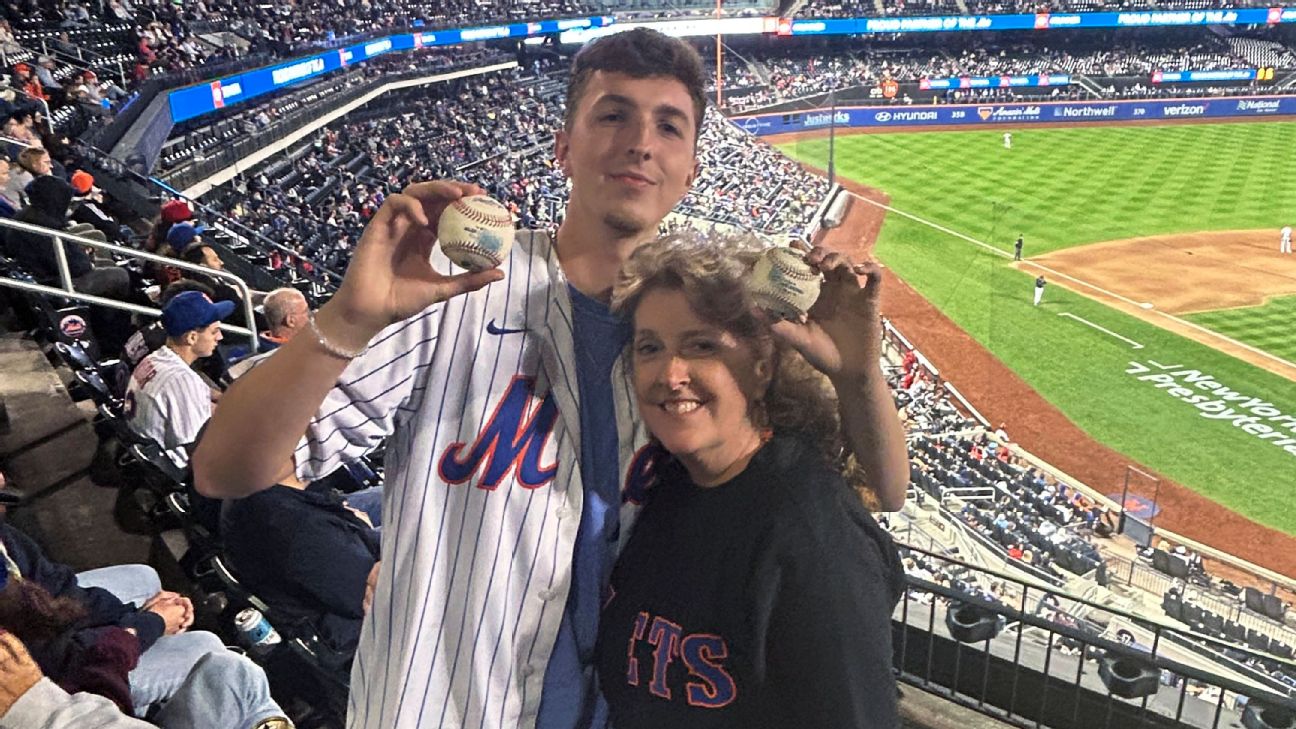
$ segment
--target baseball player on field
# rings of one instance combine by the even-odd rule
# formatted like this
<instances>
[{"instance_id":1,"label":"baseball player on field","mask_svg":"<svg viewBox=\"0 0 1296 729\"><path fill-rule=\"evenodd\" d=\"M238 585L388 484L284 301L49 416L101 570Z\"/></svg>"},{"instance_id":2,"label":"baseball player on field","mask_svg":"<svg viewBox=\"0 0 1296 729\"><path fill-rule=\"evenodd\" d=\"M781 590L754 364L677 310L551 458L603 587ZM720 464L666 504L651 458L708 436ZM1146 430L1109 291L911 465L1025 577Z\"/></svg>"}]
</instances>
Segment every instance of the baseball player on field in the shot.
<instances>
[{"instance_id":1,"label":"baseball player on field","mask_svg":"<svg viewBox=\"0 0 1296 729\"><path fill-rule=\"evenodd\" d=\"M602 594L619 547L627 538L649 480L647 432L636 412L625 352L630 327L609 313L608 296L622 263L684 196L698 174L696 145L705 104L705 75L695 50L654 31L635 29L593 41L573 62L564 128L556 132L556 160L572 182L566 216L555 236L524 230L498 269L454 275L434 241L437 220L449 202L479 190L457 182L420 183L388 198L367 226L339 291L302 332L226 392L194 459L197 489L205 495L234 499L269 487L293 464L303 480L322 476L387 440L381 569L353 665L348 727L370 729L430 727L605 727L606 709L594 687L593 649ZM869 273L868 287L842 281L827 286L809 323L780 322L775 329L831 378L841 405L843 432L887 510L902 506L908 473L903 434L878 362L876 267L815 248L806 259L820 269Z\"/></svg>"},{"instance_id":2,"label":"baseball player on field","mask_svg":"<svg viewBox=\"0 0 1296 729\"><path fill-rule=\"evenodd\" d=\"M1288 225L1282 228L1280 232L1280 253L1292 253L1292 227Z\"/></svg>"},{"instance_id":3,"label":"baseball player on field","mask_svg":"<svg viewBox=\"0 0 1296 729\"><path fill-rule=\"evenodd\" d=\"M1004 148L1009 150L1012 149L1012 132L1003 132L1003 144Z\"/></svg>"}]
</instances>

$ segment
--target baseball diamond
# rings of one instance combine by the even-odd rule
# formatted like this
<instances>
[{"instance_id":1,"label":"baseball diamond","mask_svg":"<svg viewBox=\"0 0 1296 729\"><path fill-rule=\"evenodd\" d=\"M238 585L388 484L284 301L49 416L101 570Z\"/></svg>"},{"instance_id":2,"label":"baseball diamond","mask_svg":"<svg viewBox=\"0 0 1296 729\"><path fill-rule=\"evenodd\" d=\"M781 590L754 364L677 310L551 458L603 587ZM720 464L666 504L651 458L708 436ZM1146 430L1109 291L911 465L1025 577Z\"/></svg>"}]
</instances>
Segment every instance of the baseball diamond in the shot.
<instances>
[{"instance_id":1,"label":"baseball diamond","mask_svg":"<svg viewBox=\"0 0 1296 729\"><path fill-rule=\"evenodd\" d=\"M1247 0L634 0L335 1L14 0L0 16L0 641L0 727L62 729L973 729L1295 729L1296 657L1296 8Z\"/></svg>"},{"instance_id":2,"label":"baseball diamond","mask_svg":"<svg viewBox=\"0 0 1296 729\"><path fill-rule=\"evenodd\" d=\"M1291 359L1290 319L1283 318L1284 297L1296 293L1296 259L1279 254L1279 227L1296 216L1296 183L1289 160L1272 152L1296 142L1296 122L1274 120L1251 124L1120 125L1015 129L1013 149L1004 150L996 130L844 135L836 139L837 174L881 191L898 215L865 203L886 216L875 247L881 260L1095 440L1278 533L1296 534L1286 479L1274 477L1296 467L1292 453L1265 445L1227 421L1207 419L1124 373L1139 357L1211 373L1237 392L1255 393L1285 412L1296 410L1296 366ZM806 141L779 137L781 149L821 170L826 167L827 140L819 133ZM1030 281L1041 272L1066 291L1051 291L1040 311L1030 311ZM1147 346L1141 350L1055 315L1069 311ZM1020 230L1027 242L1024 261L1014 264L1010 251ZM1227 325L1242 315L1251 314L1246 332Z\"/></svg>"}]
</instances>

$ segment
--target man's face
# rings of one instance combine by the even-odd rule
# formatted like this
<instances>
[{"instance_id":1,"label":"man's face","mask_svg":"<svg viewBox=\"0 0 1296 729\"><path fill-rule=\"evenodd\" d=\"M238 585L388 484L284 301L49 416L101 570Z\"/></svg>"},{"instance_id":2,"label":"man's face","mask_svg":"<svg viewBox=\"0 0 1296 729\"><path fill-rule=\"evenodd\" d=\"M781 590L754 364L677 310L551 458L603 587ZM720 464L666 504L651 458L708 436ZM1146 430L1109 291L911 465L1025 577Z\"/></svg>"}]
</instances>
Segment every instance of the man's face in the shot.
<instances>
[{"instance_id":1,"label":"man's face","mask_svg":"<svg viewBox=\"0 0 1296 729\"><path fill-rule=\"evenodd\" d=\"M36 175L40 176L52 174L52 162L49 154L43 154L36 158L34 164L34 171Z\"/></svg>"},{"instance_id":2,"label":"man's face","mask_svg":"<svg viewBox=\"0 0 1296 729\"><path fill-rule=\"evenodd\" d=\"M573 116L570 128L556 133L556 158L573 184L567 216L587 216L625 238L652 230L685 195L697 175L695 119L692 100L685 86L679 80L665 76L637 79L623 74L597 71L590 77Z\"/></svg>"},{"instance_id":3,"label":"man's face","mask_svg":"<svg viewBox=\"0 0 1296 729\"><path fill-rule=\"evenodd\" d=\"M207 357L214 353L219 342L224 338L218 322L194 331L195 336L195 340L192 346L194 353L199 357Z\"/></svg>"},{"instance_id":4,"label":"man's face","mask_svg":"<svg viewBox=\"0 0 1296 729\"><path fill-rule=\"evenodd\" d=\"M223 262L215 250L207 245L202 248L203 254L203 265L214 270L223 271L224 267Z\"/></svg>"}]
</instances>

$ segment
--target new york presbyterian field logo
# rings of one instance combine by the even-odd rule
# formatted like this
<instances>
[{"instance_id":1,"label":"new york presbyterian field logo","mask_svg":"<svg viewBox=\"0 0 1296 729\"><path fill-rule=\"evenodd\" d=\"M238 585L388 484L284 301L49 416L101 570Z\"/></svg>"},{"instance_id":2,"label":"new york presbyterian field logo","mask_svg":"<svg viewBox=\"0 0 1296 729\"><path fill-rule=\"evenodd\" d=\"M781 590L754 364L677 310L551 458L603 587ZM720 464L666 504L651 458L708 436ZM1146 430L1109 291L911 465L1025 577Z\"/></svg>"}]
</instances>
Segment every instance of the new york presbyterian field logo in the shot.
<instances>
[{"instance_id":1,"label":"new york presbyterian field logo","mask_svg":"<svg viewBox=\"0 0 1296 729\"><path fill-rule=\"evenodd\" d=\"M515 375L493 414L480 430L471 446L464 442L451 443L440 458L438 468L441 478L451 485L468 482L485 464L476 487L493 491L512 470L520 486L531 489L545 485L554 478L558 465L541 466L541 460L545 445L554 429L558 413L551 391L535 406L534 377Z\"/></svg>"}]
</instances>

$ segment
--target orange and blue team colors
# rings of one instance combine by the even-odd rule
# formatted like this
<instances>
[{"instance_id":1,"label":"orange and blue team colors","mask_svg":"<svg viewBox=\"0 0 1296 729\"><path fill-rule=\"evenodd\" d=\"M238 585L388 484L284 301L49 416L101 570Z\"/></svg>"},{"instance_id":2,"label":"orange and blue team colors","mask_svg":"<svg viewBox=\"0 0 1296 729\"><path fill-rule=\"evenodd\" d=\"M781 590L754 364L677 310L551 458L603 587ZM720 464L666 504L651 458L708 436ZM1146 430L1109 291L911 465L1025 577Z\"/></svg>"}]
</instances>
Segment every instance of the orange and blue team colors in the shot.
<instances>
[{"instance_id":1,"label":"orange and blue team colors","mask_svg":"<svg viewBox=\"0 0 1296 729\"><path fill-rule=\"evenodd\" d=\"M295 456L300 476L313 480L387 441L382 556L378 588L353 662L348 729L412 729L433 726L509 729L533 726L572 580L572 566L584 495L579 464L581 436L570 293L547 234L522 230L501 267L506 278L480 290L435 305L382 331L347 369L322 404ZM620 452L617 473L627 474L649 436L636 416L628 370L618 362L611 377ZM620 505L620 535L625 539L640 505L629 497ZM445 272L451 266L437 248L432 265Z\"/></svg>"},{"instance_id":2,"label":"orange and blue team colors","mask_svg":"<svg viewBox=\"0 0 1296 729\"><path fill-rule=\"evenodd\" d=\"M691 706L707 708L723 708L732 702L738 693L734 678L725 670L723 661L729 656L729 650L723 638L709 633L684 634L682 626L660 616L653 616L641 611L635 618L628 649L626 681L631 686L641 686L639 655L646 646L651 648L651 679L647 684L647 690L654 696L667 700L682 698ZM673 690L667 679L670 664L678 658L684 664L691 680L685 681L681 691L679 685Z\"/></svg>"}]
</instances>

